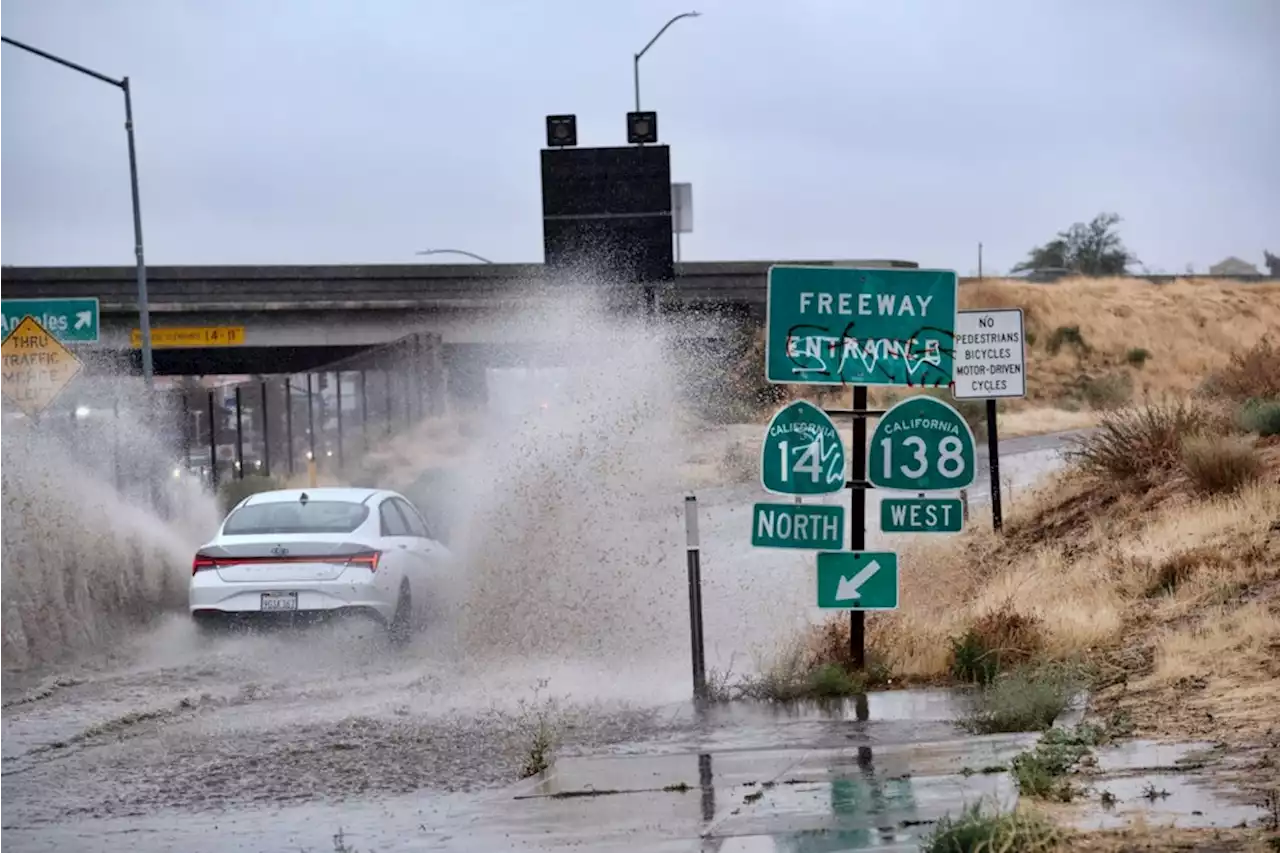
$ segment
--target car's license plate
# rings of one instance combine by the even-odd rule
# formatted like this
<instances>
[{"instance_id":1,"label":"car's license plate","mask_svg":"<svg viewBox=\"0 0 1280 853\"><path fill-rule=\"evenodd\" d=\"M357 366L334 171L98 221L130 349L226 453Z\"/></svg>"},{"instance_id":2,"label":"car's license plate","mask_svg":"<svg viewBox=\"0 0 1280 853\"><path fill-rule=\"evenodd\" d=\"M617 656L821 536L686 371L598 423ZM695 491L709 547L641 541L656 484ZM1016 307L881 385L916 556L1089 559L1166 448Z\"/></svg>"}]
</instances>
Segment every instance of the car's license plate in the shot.
<instances>
[{"instance_id":1,"label":"car's license plate","mask_svg":"<svg viewBox=\"0 0 1280 853\"><path fill-rule=\"evenodd\" d=\"M293 611L298 609L297 592L292 593L262 593L261 598L261 611Z\"/></svg>"}]
</instances>

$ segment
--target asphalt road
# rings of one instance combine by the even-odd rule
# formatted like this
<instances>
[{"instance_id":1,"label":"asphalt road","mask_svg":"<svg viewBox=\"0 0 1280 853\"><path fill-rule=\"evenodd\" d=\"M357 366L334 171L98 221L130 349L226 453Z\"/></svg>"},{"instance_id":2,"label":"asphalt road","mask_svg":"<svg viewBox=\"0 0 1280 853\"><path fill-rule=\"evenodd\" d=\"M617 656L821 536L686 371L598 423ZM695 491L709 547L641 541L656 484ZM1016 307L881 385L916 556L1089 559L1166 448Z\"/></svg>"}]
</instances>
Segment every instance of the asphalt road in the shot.
<instances>
[{"instance_id":1,"label":"asphalt road","mask_svg":"<svg viewBox=\"0 0 1280 853\"><path fill-rule=\"evenodd\" d=\"M598 569L611 558L605 549L565 574L528 566L544 584L508 598L479 634L502 628L514 645L484 647L454 624L435 625L405 651L395 652L349 629L202 642L179 616L106 658L55 673L34 689L6 689L3 716L4 842L17 850L338 850L331 836L343 825L354 834L350 849L539 849L544 840L633 849L759 849L731 839L790 834L793 840L774 849L837 850L805 832L837 822L870 845L888 842L882 827L929 819L975 791L1007 792L1007 782L955 777L963 766L994 762L1022 740L957 744L954 702L945 696L872 696L869 719L729 710L707 719L689 709L687 615L680 498L671 495L660 518L611 516L615 528L582 532L584 544L603 536L632 543L624 565ZM739 673L785 641L812 614L811 555L750 548L747 519L759 489L742 487L703 493L704 604L709 664ZM1002 445L1007 473L1018 489L1051 468L1066 436L1012 439ZM542 799L516 801L508 790L539 731L551 729L563 742L554 774L524 791ZM642 790L625 798L541 796L613 784ZM642 763L596 764L591 755L646 757ZM802 817L833 798L854 811L822 805L823 818ZM863 747L877 750L872 772L860 764ZM898 803L867 812L866 797ZM709 782L699 761L715 756ZM680 783L692 788L678 795L661 788ZM904 786L923 766L933 775Z\"/></svg>"}]
</instances>

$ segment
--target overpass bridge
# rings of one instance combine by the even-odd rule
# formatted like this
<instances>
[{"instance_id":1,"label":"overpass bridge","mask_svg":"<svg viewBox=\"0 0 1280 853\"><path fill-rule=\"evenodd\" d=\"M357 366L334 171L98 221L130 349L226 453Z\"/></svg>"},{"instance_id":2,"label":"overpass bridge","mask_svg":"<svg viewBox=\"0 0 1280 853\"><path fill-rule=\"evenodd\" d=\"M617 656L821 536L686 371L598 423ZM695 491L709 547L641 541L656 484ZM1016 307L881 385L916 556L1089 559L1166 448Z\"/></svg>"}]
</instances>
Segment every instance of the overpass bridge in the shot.
<instances>
[{"instance_id":1,"label":"overpass bridge","mask_svg":"<svg viewBox=\"0 0 1280 853\"><path fill-rule=\"evenodd\" d=\"M416 264L406 265L286 266L160 266L147 268L152 328L243 327L243 341L237 346L155 348L154 361L157 374L248 374L305 372L418 332L440 336L446 368L465 360L468 365L511 363L541 349L546 352L564 332L562 324L536 322L537 308L554 306L579 285L547 281L542 264ZM912 262L891 260L694 262L678 264L676 281L656 291L659 312L681 325L680 335L704 340L724 338L749 315L764 316L767 270L774 263L850 266L917 266ZM3 296L9 299L97 297L101 314L100 341L86 348L138 357L129 337L137 325L136 270L132 267L4 267ZM634 286L608 294L605 301L617 307L634 306L640 290Z\"/></svg>"}]
</instances>

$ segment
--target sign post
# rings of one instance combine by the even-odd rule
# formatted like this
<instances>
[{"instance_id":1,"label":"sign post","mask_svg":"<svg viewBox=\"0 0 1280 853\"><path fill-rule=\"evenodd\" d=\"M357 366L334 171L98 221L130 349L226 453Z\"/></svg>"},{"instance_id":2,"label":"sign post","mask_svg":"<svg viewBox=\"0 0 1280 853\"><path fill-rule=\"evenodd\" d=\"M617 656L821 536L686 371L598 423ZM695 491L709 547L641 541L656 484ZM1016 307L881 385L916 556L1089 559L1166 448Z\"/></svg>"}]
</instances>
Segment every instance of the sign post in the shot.
<instances>
[{"instance_id":1,"label":"sign post","mask_svg":"<svg viewBox=\"0 0 1280 853\"><path fill-rule=\"evenodd\" d=\"M957 399L985 399L993 523L994 530L1000 532L1003 526L999 458L997 399L1025 397L1026 390L1025 371L1024 321L1022 309L1009 309L958 311L955 338L955 381L952 395Z\"/></svg>"},{"instance_id":2,"label":"sign post","mask_svg":"<svg viewBox=\"0 0 1280 853\"><path fill-rule=\"evenodd\" d=\"M32 316L26 316L6 335L0 348L3 366L3 392L30 417L35 417L45 410L81 371L83 363Z\"/></svg>"},{"instance_id":3,"label":"sign post","mask_svg":"<svg viewBox=\"0 0 1280 853\"><path fill-rule=\"evenodd\" d=\"M850 652L854 668L866 669L865 610L886 608L883 601L864 594L840 596L866 584L892 584L892 606L897 607L898 576L896 555L866 553L866 489L874 484L868 481L867 419L882 414L868 410L868 386L948 386L953 378L952 346L956 317L958 279L954 271L888 268L774 266L769 269L766 324L766 379L775 384L852 385L852 408L846 412L853 419L849 490L851 507L849 551L818 554L819 605L850 609Z\"/></svg>"},{"instance_id":4,"label":"sign post","mask_svg":"<svg viewBox=\"0 0 1280 853\"><path fill-rule=\"evenodd\" d=\"M1 299L3 332L6 336L17 327L24 317L30 316L36 320L45 332L65 344L98 343L100 331L100 312L98 298Z\"/></svg>"}]
</instances>

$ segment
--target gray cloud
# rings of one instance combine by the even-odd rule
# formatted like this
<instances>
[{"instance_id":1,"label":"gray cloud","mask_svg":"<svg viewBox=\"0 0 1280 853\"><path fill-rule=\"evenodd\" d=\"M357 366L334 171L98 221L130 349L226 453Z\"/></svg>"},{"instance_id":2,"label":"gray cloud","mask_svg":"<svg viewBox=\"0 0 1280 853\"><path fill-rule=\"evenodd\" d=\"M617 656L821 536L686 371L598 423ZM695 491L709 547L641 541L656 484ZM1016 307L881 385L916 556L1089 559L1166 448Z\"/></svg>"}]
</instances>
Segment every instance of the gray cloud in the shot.
<instances>
[{"instance_id":1,"label":"gray cloud","mask_svg":"<svg viewBox=\"0 0 1280 853\"><path fill-rule=\"evenodd\" d=\"M1006 269L1058 229L1105 209L1122 213L1124 239L1149 266L1174 271L1237 254L1257 263L1265 246L1280 251L1280 90L1280 5L1271 0L1037 0L764 3L751 0L692 0L705 16L675 25L642 61L643 106L659 110L662 137L673 146L674 177L694 183L697 232L682 241L686 259L895 256L968 272L983 240L989 267ZM506 262L540 258L538 151L547 112L577 112L582 144L620 144L632 98L631 56L679 6L639 2L485 0L481 2L181 0L8 0L4 34L134 81L147 252L150 263L399 262L427 246L466 248ZM10 264L128 264L133 256L121 97L113 89L5 46L3 53L3 258Z\"/></svg>"}]
</instances>

